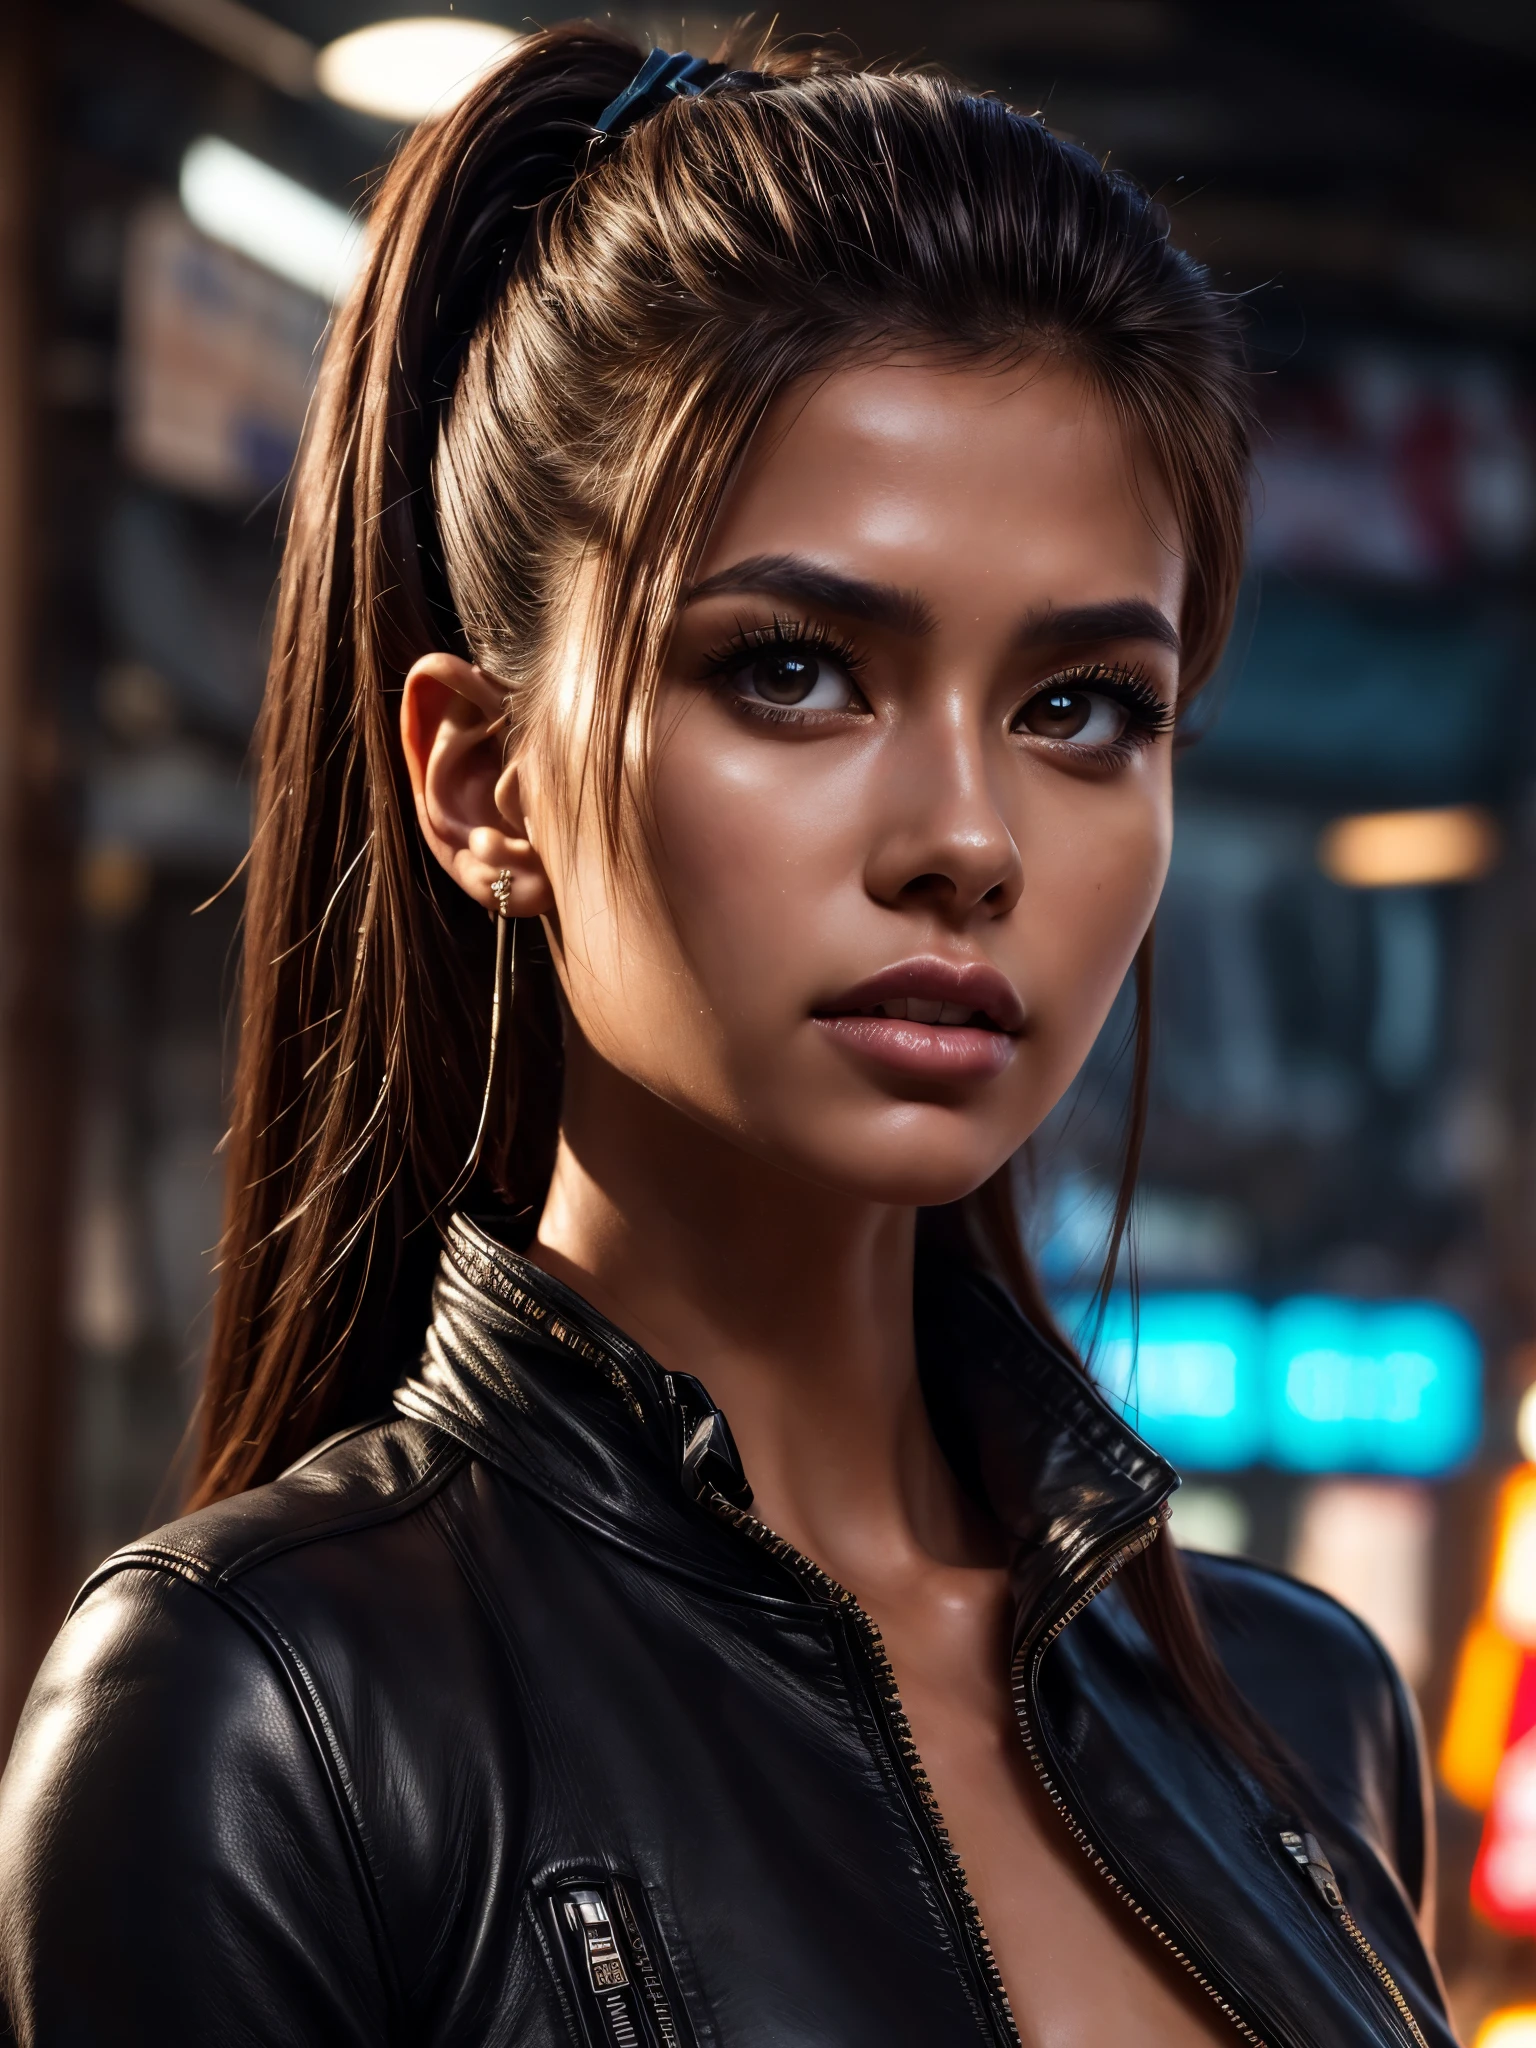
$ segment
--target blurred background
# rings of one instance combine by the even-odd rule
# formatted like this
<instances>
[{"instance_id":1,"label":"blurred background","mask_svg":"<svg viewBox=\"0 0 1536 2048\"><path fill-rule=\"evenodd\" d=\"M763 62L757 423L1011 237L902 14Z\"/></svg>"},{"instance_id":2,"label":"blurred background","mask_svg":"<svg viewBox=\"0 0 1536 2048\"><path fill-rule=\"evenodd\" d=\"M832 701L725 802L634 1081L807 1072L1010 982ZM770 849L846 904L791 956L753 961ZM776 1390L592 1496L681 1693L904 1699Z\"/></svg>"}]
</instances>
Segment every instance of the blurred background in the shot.
<instances>
[{"instance_id":1,"label":"blurred background","mask_svg":"<svg viewBox=\"0 0 1536 2048\"><path fill-rule=\"evenodd\" d=\"M1230 655L1183 762L1178 849L1158 932L1156 1091L1134 1234L1142 1308L1117 1292L1097 1331L1096 1370L1188 1475L1175 1523L1184 1542L1245 1553L1323 1584L1369 1619L1416 1686L1438 1763L1441 1951L1461 2028L1501 2048L1536 2042L1536 711L1530 680L1536 528L1536 175L1525 130L1536 79L1536 11L1527 0L1340 0L1329 6L1203 0L788 0L781 28L844 31L868 54L928 57L1012 98L1144 180L1167 204L1173 233L1245 299L1262 389L1253 563ZM74 1583L104 1551L172 1512L212 1286L226 1029L248 823L248 745L261 687L282 497L330 305L353 266L373 167L531 19L491 0L435 10L427 0L13 0L0 21L0 1738ZM1116 1015L1087 1074L1027 1162L1038 1253L1065 1316L1083 1321L1112 1203L1126 1018ZM601 11L646 39L706 51L726 17Z\"/></svg>"}]
</instances>

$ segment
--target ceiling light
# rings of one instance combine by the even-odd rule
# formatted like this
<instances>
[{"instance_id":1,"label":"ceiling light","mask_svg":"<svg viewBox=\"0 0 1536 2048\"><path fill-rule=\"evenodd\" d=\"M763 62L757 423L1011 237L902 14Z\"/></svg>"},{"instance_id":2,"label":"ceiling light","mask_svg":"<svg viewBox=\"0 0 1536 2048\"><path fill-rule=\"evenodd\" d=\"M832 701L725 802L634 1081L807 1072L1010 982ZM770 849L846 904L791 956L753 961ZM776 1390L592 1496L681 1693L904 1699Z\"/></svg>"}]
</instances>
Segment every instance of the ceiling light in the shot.
<instances>
[{"instance_id":1,"label":"ceiling light","mask_svg":"<svg viewBox=\"0 0 1536 2048\"><path fill-rule=\"evenodd\" d=\"M1469 882L1489 872L1500 852L1497 828L1486 812L1472 805L1359 815L1338 819L1324 830L1318 844L1319 865L1332 880L1349 887L1372 888Z\"/></svg>"},{"instance_id":2,"label":"ceiling light","mask_svg":"<svg viewBox=\"0 0 1536 2048\"><path fill-rule=\"evenodd\" d=\"M195 140L183 157L180 178L180 200L194 224L204 232L328 302L341 297L359 266L363 248L363 223L303 185L218 137Z\"/></svg>"},{"instance_id":3,"label":"ceiling light","mask_svg":"<svg viewBox=\"0 0 1536 2048\"><path fill-rule=\"evenodd\" d=\"M319 52L315 79L323 92L343 105L391 120L414 122L452 107L519 38L502 25L453 17L419 17L376 23L340 37Z\"/></svg>"}]
</instances>

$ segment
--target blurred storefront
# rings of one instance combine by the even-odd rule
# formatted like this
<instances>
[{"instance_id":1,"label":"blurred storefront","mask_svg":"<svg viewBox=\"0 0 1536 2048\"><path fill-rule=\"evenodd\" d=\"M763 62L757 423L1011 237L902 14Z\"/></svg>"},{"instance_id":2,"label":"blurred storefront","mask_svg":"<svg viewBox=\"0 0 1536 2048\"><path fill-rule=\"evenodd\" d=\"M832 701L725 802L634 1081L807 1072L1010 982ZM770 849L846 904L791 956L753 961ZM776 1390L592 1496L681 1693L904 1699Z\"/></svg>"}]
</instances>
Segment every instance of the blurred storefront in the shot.
<instances>
[{"instance_id":1,"label":"blurred storefront","mask_svg":"<svg viewBox=\"0 0 1536 2048\"><path fill-rule=\"evenodd\" d=\"M1528 675L1536 505L1536 177L1520 144L1536 63L1531 11L1508 0L1221 8L1211 0L905 0L836 16L864 49L926 55L1030 104L1158 189L1182 238L1246 299L1263 387L1253 567L1227 665L1193 720L1173 873L1158 927L1156 1091L1134 1236L1141 1300L1118 1290L1100 1321L1087 1303L1109 1213L1125 1073L1122 1014L1030 1162L1039 1252L1064 1314L1095 1330L1095 1368L1189 1476L1174 1522L1183 1541L1247 1553L1322 1583L1368 1618L1416 1685L1442 1768L1441 1949L1466 2030L1536 2004L1536 1412L1515 1423L1536 1371L1536 711ZM331 297L349 274L368 184L412 107L388 107L400 73L316 68L317 53L377 18L435 11L359 0L41 0L4 32L0 263L0 912L7 952L0 1032L0 1509L0 1626L10 1703L71 1579L104 1550L175 1506L177 1452L192 1405L218 1225L225 1030L249 810L248 764L283 498ZM612 17L675 46L708 42L709 24L630 8ZM825 26L825 11L786 6L783 29Z\"/></svg>"}]
</instances>

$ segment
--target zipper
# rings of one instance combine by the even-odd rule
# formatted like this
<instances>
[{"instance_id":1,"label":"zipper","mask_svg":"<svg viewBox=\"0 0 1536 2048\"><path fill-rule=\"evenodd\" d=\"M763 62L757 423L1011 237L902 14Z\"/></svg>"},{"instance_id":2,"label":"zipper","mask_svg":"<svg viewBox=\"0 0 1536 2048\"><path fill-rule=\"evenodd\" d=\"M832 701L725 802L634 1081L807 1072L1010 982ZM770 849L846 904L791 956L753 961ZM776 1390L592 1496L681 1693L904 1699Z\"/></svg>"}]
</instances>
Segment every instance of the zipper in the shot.
<instances>
[{"instance_id":1,"label":"zipper","mask_svg":"<svg viewBox=\"0 0 1536 2048\"><path fill-rule=\"evenodd\" d=\"M1350 1912L1331 1866L1315 1835L1309 1832L1283 1831L1279 1838L1282 1847L1310 1880L1326 1910L1351 1941L1385 1991L1418 2048L1429 2048L1425 2037L1399 1986Z\"/></svg>"},{"instance_id":2,"label":"zipper","mask_svg":"<svg viewBox=\"0 0 1536 2048\"><path fill-rule=\"evenodd\" d=\"M974 1961L978 1964L985 1996L978 2009L978 2018L990 2013L994 2035L1000 2035L1007 2048L1023 2048L1001 1975L963 1868L953 1846L918 1751L878 1627L848 1590L745 1508L733 1503L714 1484L706 1482L699 1488L699 1500L762 1547L847 1618L862 1639L878 1698L909 1784L950 1904L956 1908Z\"/></svg>"},{"instance_id":3,"label":"zipper","mask_svg":"<svg viewBox=\"0 0 1536 2048\"><path fill-rule=\"evenodd\" d=\"M593 2048L686 2048L689 2040L678 2028L672 2004L641 1921L625 1885L615 1878L569 1881L551 1888L549 1908L557 1943L567 1967L568 1980Z\"/></svg>"},{"instance_id":4,"label":"zipper","mask_svg":"<svg viewBox=\"0 0 1536 2048\"><path fill-rule=\"evenodd\" d=\"M613 1888L619 1917L625 1931L662 2048L683 2048L673 2015L670 2002L626 1889L617 1883Z\"/></svg>"},{"instance_id":5,"label":"zipper","mask_svg":"<svg viewBox=\"0 0 1536 2048\"><path fill-rule=\"evenodd\" d=\"M860 1633L901 1762L928 1828L934 1854L973 1945L995 2022L1010 2048L1022 2048L1018 2024L961 1860L956 1853L913 1737L881 1633L845 1586L699 1473L698 1499L770 1553L850 1618ZM1251 2048L1269 2048L1220 1988L1129 1890L1073 1813L1040 1752L1030 1709L1030 1691L1045 1655L1065 1627L1099 1596L1117 1572L1156 1541L1168 1517L1165 1502L1129 1540L1111 1549L1089 1584L1043 1633L1021 1644L1012 1671L1014 1715L1035 1775L1077 1846L1168 1957L1184 1970ZM1386 1992L1418 2048L1430 2048L1401 1990L1343 1901L1331 1869L1326 1872L1338 1905L1330 1908Z\"/></svg>"},{"instance_id":6,"label":"zipper","mask_svg":"<svg viewBox=\"0 0 1536 2048\"><path fill-rule=\"evenodd\" d=\"M1092 1582L1033 1644L1022 1644L1012 1667L1012 1688L1015 1711L1025 1750L1053 1807L1064 1822L1073 1841L1090 1859L1094 1869L1162 1947L1211 1999L1240 2036L1257 2048L1266 2048L1262 2037L1246 2022L1223 1993L1133 1895L1092 1842L1052 1778L1036 1738L1030 1708L1030 1691L1046 1650L1131 1558L1148 1548L1161 1531L1167 1512L1163 1507L1127 1542L1115 1549L1104 1562Z\"/></svg>"}]
</instances>

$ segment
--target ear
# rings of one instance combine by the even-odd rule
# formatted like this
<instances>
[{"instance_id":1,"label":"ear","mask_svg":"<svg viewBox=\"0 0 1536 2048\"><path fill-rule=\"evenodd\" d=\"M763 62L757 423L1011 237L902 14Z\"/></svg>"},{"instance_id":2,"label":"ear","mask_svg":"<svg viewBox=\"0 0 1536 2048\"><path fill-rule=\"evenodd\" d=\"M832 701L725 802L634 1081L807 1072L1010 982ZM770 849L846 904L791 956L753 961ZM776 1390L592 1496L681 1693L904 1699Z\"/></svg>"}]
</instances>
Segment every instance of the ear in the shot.
<instances>
[{"instance_id":1,"label":"ear","mask_svg":"<svg viewBox=\"0 0 1536 2048\"><path fill-rule=\"evenodd\" d=\"M507 692L481 670L454 655L438 652L417 660L405 680L400 716L401 739L421 830L438 861L466 892L489 911L496 908L491 887L503 873L511 878L510 914L521 917L551 914L555 906L545 867L527 834L517 762L508 763L503 749Z\"/></svg>"}]
</instances>

